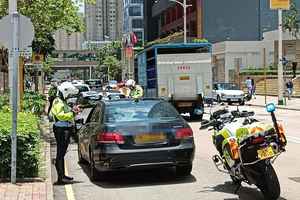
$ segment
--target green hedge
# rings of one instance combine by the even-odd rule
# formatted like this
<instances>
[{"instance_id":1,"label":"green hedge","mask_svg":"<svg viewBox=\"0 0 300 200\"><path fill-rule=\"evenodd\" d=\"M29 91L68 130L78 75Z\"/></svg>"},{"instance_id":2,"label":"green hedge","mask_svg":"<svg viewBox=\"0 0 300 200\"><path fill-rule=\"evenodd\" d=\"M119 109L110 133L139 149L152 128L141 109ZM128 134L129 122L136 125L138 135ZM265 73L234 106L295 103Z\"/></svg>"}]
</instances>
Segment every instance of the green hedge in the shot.
<instances>
[{"instance_id":1,"label":"green hedge","mask_svg":"<svg viewBox=\"0 0 300 200\"><path fill-rule=\"evenodd\" d=\"M30 113L18 113L18 129L17 133L18 137L17 142L17 178L28 178L37 177L39 174L40 152L41 143L40 142L40 131L38 125L38 118L34 115ZM10 178L11 150L11 139L10 135L11 131L11 113L7 112L0 112L0 174L0 178Z\"/></svg>"},{"instance_id":2,"label":"green hedge","mask_svg":"<svg viewBox=\"0 0 300 200\"><path fill-rule=\"evenodd\" d=\"M37 115L41 115L44 111L47 100L46 102L46 96L33 91L26 91L23 98L23 104L22 106L24 111L27 112L31 112Z\"/></svg>"},{"instance_id":3,"label":"green hedge","mask_svg":"<svg viewBox=\"0 0 300 200\"><path fill-rule=\"evenodd\" d=\"M5 105L6 107L9 103L9 97L7 93L3 94L0 94L0 111Z\"/></svg>"}]
</instances>

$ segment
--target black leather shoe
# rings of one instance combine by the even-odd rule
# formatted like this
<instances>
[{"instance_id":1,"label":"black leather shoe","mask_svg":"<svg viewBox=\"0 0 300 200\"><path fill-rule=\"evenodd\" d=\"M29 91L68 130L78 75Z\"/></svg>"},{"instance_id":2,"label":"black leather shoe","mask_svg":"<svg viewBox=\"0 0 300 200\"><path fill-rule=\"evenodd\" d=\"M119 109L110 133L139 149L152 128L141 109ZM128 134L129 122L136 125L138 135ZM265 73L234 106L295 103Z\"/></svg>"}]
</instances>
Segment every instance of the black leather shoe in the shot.
<instances>
[{"instance_id":1,"label":"black leather shoe","mask_svg":"<svg viewBox=\"0 0 300 200\"><path fill-rule=\"evenodd\" d=\"M65 176L62 178L65 179L69 181L75 180L74 179L73 177Z\"/></svg>"},{"instance_id":2,"label":"black leather shoe","mask_svg":"<svg viewBox=\"0 0 300 200\"><path fill-rule=\"evenodd\" d=\"M55 185L63 185L70 184L70 182L68 180L64 179L60 180L58 180L58 181L53 184Z\"/></svg>"}]
</instances>

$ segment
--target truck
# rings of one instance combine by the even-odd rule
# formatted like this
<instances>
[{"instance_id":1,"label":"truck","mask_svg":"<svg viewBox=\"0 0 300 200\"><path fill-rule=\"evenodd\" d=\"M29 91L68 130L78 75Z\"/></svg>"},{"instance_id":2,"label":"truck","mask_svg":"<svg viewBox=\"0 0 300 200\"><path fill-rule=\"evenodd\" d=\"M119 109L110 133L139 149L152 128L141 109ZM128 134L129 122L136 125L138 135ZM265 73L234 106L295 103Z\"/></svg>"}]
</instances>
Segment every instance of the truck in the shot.
<instances>
[{"instance_id":1,"label":"truck","mask_svg":"<svg viewBox=\"0 0 300 200\"><path fill-rule=\"evenodd\" d=\"M212 62L211 43L193 43L183 44L179 43L167 44L157 44L145 49L137 55L137 70L138 84L144 88L145 97L154 97L166 99L172 103L179 113L189 113L192 118L201 120L204 112L204 97L211 95L212 87Z\"/></svg>"}]
</instances>

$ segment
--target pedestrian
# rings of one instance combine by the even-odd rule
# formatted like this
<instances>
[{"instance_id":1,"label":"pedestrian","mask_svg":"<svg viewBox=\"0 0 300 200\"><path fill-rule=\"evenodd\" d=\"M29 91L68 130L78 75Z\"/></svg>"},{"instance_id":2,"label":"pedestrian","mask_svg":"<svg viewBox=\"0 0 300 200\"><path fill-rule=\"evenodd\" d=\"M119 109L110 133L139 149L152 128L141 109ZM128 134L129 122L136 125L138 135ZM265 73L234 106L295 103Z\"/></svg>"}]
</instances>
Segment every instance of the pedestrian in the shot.
<instances>
[{"instance_id":1,"label":"pedestrian","mask_svg":"<svg viewBox=\"0 0 300 200\"><path fill-rule=\"evenodd\" d=\"M288 83L287 81L286 86L288 94L288 99L291 100L291 96L293 95L293 88L294 86L292 80L288 80Z\"/></svg>"},{"instance_id":2,"label":"pedestrian","mask_svg":"<svg viewBox=\"0 0 300 200\"><path fill-rule=\"evenodd\" d=\"M247 77L246 81L245 82L247 89L247 97L248 101L251 100L252 96L252 79L251 81L250 77Z\"/></svg>"},{"instance_id":3,"label":"pedestrian","mask_svg":"<svg viewBox=\"0 0 300 200\"><path fill-rule=\"evenodd\" d=\"M55 136L57 147L56 160L55 165L57 172L58 178L56 184L60 184L59 185L68 183L74 179L65 175L65 163L64 159L70 140L71 135L74 130L74 120L75 114L79 111L75 110L72 110L68 105L66 100L73 95L78 94L78 89L74 87L71 83L62 83L58 88L58 96L54 99L50 114L54 120L53 131Z\"/></svg>"},{"instance_id":4,"label":"pedestrian","mask_svg":"<svg viewBox=\"0 0 300 200\"><path fill-rule=\"evenodd\" d=\"M56 83L51 83L51 86L48 92L48 99L49 103L48 112L47 112L49 116L53 103L53 102L57 95L57 87Z\"/></svg>"},{"instance_id":5,"label":"pedestrian","mask_svg":"<svg viewBox=\"0 0 300 200\"><path fill-rule=\"evenodd\" d=\"M252 95L255 100L256 98L256 85L254 79L251 79L251 97Z\"/></svg>"}]
</instances>

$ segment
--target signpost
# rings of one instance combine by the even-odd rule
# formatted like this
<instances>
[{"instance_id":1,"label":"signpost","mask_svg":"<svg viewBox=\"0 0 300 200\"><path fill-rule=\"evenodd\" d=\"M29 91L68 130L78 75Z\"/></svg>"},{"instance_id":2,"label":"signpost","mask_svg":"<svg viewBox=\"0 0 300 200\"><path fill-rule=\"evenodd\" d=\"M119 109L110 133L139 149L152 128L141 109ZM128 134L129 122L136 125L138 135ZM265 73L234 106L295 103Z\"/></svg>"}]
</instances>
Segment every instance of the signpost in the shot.
<instances>
[{"instance_id":1,"label":"signpost","mask_svg":"<svg viewBox=\"0 0 300 200\"><path fill-rule=\"evenodd\" d=\"M282 18L282 10L288 10L290 7L290 0L270 0L270 5L271 9L275 9L278 10L278 18L279 16L278 23L279 21L278 28L279 35L278 44L278 103L279 105L283 105L284 104L283 97L284 88L283 77L283 59L282 52L283 50L282 45L283 47L282 40L282 33L283 29Z\"/></svg>"},{"instance_id":2,"label":"signpost","mask_svg":"<svg viewBox=\"0 0 300 200\"><path fill-rule=\"evenodd\" d=\"M21 50L26 48L31 45L34 35L33 26L29 18L26 17L19 14L17 10L17 0L9 0L9 15L1 19L0 24L1 29L6 31L0 31L0 42L4 44L5 47L9 49L9 61L10 85L10 89L12 112L12 117L11 148L11 183L15 184L16 180L17 142L17 123L18 101L18 92L19 54Z\"/></svg>"}]
</instances>

